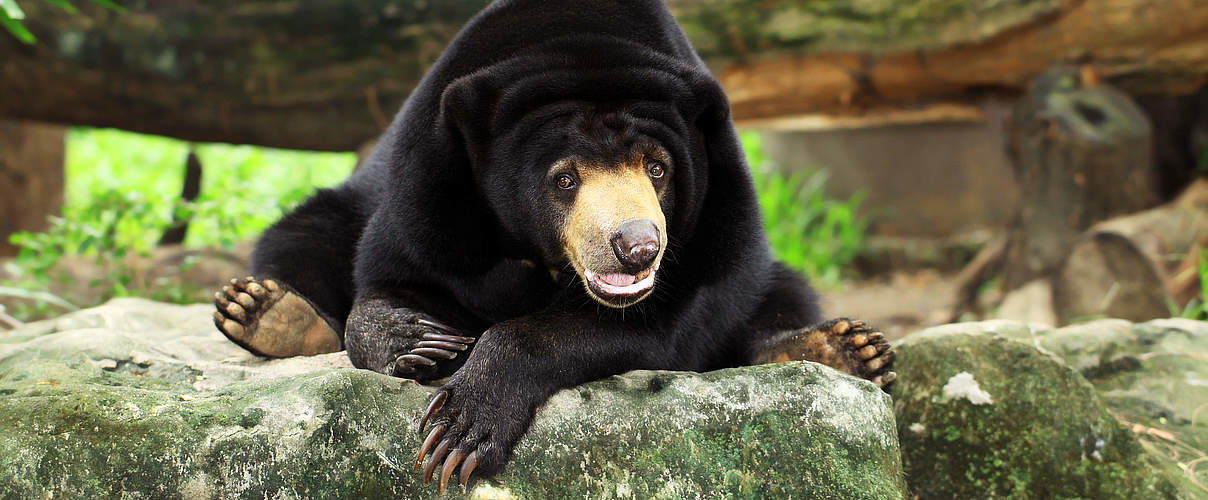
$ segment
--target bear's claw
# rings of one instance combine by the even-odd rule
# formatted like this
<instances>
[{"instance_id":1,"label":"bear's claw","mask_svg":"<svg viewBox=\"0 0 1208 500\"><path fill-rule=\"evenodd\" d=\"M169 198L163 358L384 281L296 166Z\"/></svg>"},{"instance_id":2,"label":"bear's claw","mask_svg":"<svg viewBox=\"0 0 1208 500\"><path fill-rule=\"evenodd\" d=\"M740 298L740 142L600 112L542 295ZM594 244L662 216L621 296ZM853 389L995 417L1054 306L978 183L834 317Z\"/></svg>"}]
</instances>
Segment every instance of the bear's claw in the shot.
<instances>
[{"instance_id":1,"label":"bear's claw","mask_svg":"<svg viewBox=\"0 0 1208 500\"><path fill-rule=\"evenodd\" d=\"M475 471L484 471L488 475L496 473L506 460L506 456L525 431L523 423L499 417L500 408L490 404L490 397L467 386L455 375L445 387L436 392L428 408L421 417L419 430L422 434L426 424L432 420L433 425L420 448L415 460L415 472L423 471L423 484L428 486L437 472L437 487L440 494L445 494L452 473L457 472L459 485L464 493Z\"/></svg>"},{"instance_id":2,"label":"bear's claw","mask_svg":"<svg viewBox=\"0 0 1208 500\"><path fill-rule=\"evenodd\" d=\"M395 360L391 374L398 377L409 378L416 378L433 370L440 360L451 360L457 358L459 353L467 350L476 339L459 335L457 331L439 322L420 318L415 320L413 324L439 331L444 333L423 332L418 342L407 352L398 356Z\"/></svg>"},{"instance_id":3,"label":"bear's claw","mask_svg":"<svg viewBox=\"0 0 1208 500\"><path fill-rule=\"evenodd\" d=\"M866 379L883 389L896 380L896 373L890 371L896 354L881 332L875 331L864 321L840 318L825 322L814 327L792 332L776 341L769 347L756 355L754 363L762 363L804 360L818 362Z\"/></svg>"},{"instance_id":4,"label":"bear's claw","mask_svg":"<svg viewBox=\"0 0 1208 500\"><path fill-rule=\"evenodd\" d=\"M895 354L890 345L884 338L882 333L874 330L864 321L839 318L823 325L819 330L828 331L834 337L845 338L851 361L859 366L853 370L849 369L855 375L861 376L871 381L880 388L885 388L896 379L896 373L888 370L892 365Z\"/></svg>"}]
</instances>

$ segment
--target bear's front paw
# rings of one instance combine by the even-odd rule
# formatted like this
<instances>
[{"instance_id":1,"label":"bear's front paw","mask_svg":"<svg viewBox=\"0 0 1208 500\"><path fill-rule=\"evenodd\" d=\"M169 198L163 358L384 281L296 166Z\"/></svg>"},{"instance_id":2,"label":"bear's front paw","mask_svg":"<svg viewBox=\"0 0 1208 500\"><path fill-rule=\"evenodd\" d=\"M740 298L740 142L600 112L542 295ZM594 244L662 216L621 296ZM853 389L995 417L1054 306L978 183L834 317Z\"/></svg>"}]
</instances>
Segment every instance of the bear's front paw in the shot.
<instances>
[{"instance_id":1,"label":"bear's front paw","mask_svg":"<svg viewBox=\"0 0 1208 500\"><path fill-rule=\"evenodd\" d=\"M452 328L436 321L422 318L415 318L409 326L409 333L415 336L416 340L411 349L395 358L388 372L393 376L420 380L433 378L439 371L439 362L457 358L459 353L466 351L476 338L464 336Z\"/></svg>"},{"instance_id":2,"label":"bear's front paw","mask_svg":"<svg viewBox=\"0 0 1208 500\"><path fill-rule=\"evenodd\" d=\"M418 453L415 464L415 472L424 471L424 485L428 485L434 472L440 467L438 489L440 494L444 493L451 474L460 463L459 483L464 493L472 473L476 470L486 477L500 470L529 424L525 411L505 411L494 398L464 382L460 372L435 394L419 425L421 434L429 420L433 425ZM425 467L424 462L430 451L432 456Z\"/></svg>"}]
</instances>

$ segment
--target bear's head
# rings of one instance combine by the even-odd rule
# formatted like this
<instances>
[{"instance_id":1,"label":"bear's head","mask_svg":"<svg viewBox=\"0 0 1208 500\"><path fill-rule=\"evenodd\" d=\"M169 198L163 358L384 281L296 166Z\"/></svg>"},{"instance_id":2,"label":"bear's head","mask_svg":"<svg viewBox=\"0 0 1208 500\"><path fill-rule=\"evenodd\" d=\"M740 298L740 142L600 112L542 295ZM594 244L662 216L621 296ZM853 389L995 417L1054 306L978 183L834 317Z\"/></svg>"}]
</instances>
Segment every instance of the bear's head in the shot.
<instances>
[{"instance_id":1,"label":"bear's head","mask_svg":"<svg viewBox=\"0 0 1208 500\"><path fill-rule=\"evenodd\" d=\"M668 225L674 205L676 163L673 152L677 148L664 145L666 134L658 134L658 122L627 106L583 103L560 103L555 113L538 112L520 120L511 132L497 137L483 194L513 242L554 272L574 272L590 297L608 307L625 307L645 299L654 289L658 271L668 246Z\"/></svg>"},{"instance_id":2,"label":"bear's head","mask_svg":"<svg viewBox=\"0 0 1208 500\"><path fill-rule=\"evenodd\" d=\"M697 281L712 279L746 262L679 271L677 260L714 258L708 248L754 247L753 256L761 245L750 182L728 115L728 106L718 83L695 61L685 61L621 39L580 37L572 43L556 40L527 56L504 60L453 80L440 92L438 120L431 127L445 161L422 177L431 189L408 192L464 193L470 182L488 217L479 219L474 208L464 204L464 217L479 220L481 253L534 263L551 272L560 283L572 272L591 298L607 307L624 308L651 297L655 289L692 273ZM724 211L717 214L706 210L705 198ZM725 227L706 223L705 218L726 220Z\"/></svg>"},{"instance_id":3,"label":"bear's head","mask_svg":"<svg viewBox=\"0 0 1208 500\"><path fill-rule=\"evenodd\" d=\"M564 151L548 167L541 180L546 187L540 209L551 212L552 229L559 244L560 257L575 271L590 296L602 304L613 307L623 307L640 301L653 291L657 272L667 246L667 220L662 201L672 189L673 162L670 153L654 138L641 133L635 117L622 111L590 110L573 114L557 136L568 141Z\"/></svg>"}]
</instances>

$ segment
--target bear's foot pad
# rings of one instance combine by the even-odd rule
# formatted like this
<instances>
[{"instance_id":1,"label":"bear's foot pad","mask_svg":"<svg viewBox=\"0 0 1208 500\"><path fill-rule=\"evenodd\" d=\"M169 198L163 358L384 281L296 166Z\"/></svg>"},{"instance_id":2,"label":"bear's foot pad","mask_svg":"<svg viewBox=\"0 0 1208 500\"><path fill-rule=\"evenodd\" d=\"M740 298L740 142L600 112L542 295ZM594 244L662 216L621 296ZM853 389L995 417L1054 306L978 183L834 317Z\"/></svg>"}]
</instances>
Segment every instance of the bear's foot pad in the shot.
<instances>
[{"instance_id":1,"label":"bear's foot pad","mask_svg":"<svg viewBox=\"0 0 1208 500\"><path fill-rule=\"evenodd\" d=\"M242 279L233 279L219 292L215 293L214 303L217 309L213 316L215 325L227 338L253 353L265 357L285 357L322 354L342 350L340 337L305 299L272 279L258 280L250 276Z\"/></svg>"},{"instance_id":2,"label":"bear's foot pad","mask_svg":"<svg viewBox=\"0 0 1208 500\"><path fill-rule=\"evenodd\" d=\"M884 338L882 333L873 329L864 321L841 318L823 323L815 327L797 331L758 356L757 363L772 363L797 360L814 361L871 381L883 389L896 380L897 374L891 370L895 355L890 345Z\"/></svg>"}]
</instances>

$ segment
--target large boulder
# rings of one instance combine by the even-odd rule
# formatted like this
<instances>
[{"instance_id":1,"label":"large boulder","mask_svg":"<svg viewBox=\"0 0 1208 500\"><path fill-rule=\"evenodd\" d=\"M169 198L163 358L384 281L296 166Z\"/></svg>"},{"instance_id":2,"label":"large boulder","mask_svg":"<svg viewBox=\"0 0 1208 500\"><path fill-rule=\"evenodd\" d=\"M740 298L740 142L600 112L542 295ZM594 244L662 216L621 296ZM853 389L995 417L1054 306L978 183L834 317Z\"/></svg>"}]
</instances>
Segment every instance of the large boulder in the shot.
<instances>
[{"instance_id":1,"label":"large boulder","mask_svg":"<svg viewBox=\"0 0 1208 500\"><path fill-rule=\"evenodd\" d=\"M231 344L212 328L206 306L170 306L132 298L0 334L0 497L140 498L435 497L435 488L423 487L411 467L421 440L415 425L432 388L352 368L343 353L278 360L259 360ZM871 384L813 363L786 363L704 373L635 372L560 392L542 409L506 471L492 483L478 482L474 496L534 498L551 497L704 498L731 497L904 498L905 492L890 399Z\"/></svg>"},{"instance_id":2,"label":"large boulder","mask_svg":"<svg viewBox=\"0 0 1208 500\"><path fill-rule=\"evenodd\" d=\"M1052 330L1005 320L939 326L908 337L897 345L899 382L892 387L903 455L903 463L912 493L924 498L1198 498L1206 493L1191 483L1172 461L1138 440L1133 414L1112 403L1136 398L1130 406L1146 415L1163 414L1189 422L1195 410L1190 394L1179 403L1170 390L1184 373L1168 373L1155 366L1148 378L1136 376L1148 361L1139 361L1140 352L1162 346L1155 339L1166 339L1165 348L1185 353L1180 342L1189 336L1207 339L1205 323L1168 321L1136 325L1122 321L1101 322ZM1208 404L1208 397L1200 387L1198 405ZM1105 383L1097 389L1084 375ZM1135 353L1132 358L1119 358L1129 352Z\"/></svg>"}]
</instances>

